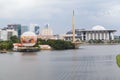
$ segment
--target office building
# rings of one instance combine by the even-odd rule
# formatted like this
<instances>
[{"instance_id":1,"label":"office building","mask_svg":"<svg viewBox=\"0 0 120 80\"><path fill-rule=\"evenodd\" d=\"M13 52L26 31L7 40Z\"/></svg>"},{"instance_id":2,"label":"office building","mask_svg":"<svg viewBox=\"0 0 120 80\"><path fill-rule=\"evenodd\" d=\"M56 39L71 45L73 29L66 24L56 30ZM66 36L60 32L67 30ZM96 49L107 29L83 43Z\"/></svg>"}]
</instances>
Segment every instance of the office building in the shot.
<instances>
[{"instance_id":1,"label":"office building","mask_svg":"<svg viewBox=\"0 0 120 80\"><path fill-rule=\"evenodd\" d=\"M55 39L54 34L53 36L53 31L49 26L47 23L44 28L43 28L39 37L39 38L46 39Z\"/></svg>"},{"instance_id":2,"label":"office building","mask_svg":"<svg viewBox=\"0 0 120 80\"><path fill-rule=\"evenodd\" d=\"M22 25L21 28L21 34L23 34L23 33L28 31L28 26L24 25Z\"/></svg>"},{"instance_id":3,"label":"office building","mask_svg":"<svg viewBox=\"0 0 120 80\"><path fill-rule=\"evenodd\" d=\"M43 29L41 34L46 36L50 36L53 35L53 31L49 26L49 24L46 24L44 28L45 29Z\"/></svg>"},{"instance_id":4,"label":"office building","mask_svg":"<svg viewBox=\"0 0 120 80\"><path fill-rule=\"evenodd\" d=\"M18 37L22 36L21 35L21 24L8 24L6 28L7 29L13 29L18 32Z\"/></svg>"},{"instance_id":5,"label":"office building","mask_svg":"<svg viewBox=\"0 0 120 80\"><path fill-rule=\"evenodd\" d=\"M30 24L29 31L33 32L37 35L41 34L40 33L40 26L37 24Z\"/></svg>"},{"instance_id":6,"label":"office building","mask_svg":"<svg viewBox=\"0 0 120 80\"><path fill-rule=\"evenodd\" d=\"M10 37L15 35L18 36L17 30L16 32L14 29L4 29L0 30L0 40L6 41L4 40L10 40Z\"/></svg>"}]
</instances>

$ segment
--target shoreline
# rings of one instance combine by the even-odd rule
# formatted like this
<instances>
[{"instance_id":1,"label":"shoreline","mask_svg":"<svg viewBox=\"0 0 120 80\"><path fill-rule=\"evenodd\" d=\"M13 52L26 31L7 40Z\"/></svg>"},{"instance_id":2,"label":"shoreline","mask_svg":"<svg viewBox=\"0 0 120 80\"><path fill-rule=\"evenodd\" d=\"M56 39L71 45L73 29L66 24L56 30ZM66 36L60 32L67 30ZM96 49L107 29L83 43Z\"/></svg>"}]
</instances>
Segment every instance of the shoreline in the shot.
<instances>
[{"instance_id":1,"label":"shoreline","mask_svg":"<svg viewBox=\"0 0 120 80\"><path fill-rule=\"evenodd\" d=\"M99 44L94 43L90 44L92 43L84 43L79 46L89 45L93 46L91 45L97 45L95 46L100 45L120 45L119 43L109 43L111 44L98 43ZM20 51L8 50L0 50L1 55L2 53L15 52L22 52ZM48 50L52 51L53 50L58 50L56 49L39 49L39 51L44 50L42 51ZM64 50L72 50L70 49L61 49ZM78 49L80 49L79 47ZM26 52L27 52L27 51L26 50ZM34 51L33 50L33 52L34 52Z\"/></svg>"},{"instance_id":2,"label":"shoreline","mask_svg":"<svg viewBox=\"0 0 120 80\"><path fill-rule=\"evenodd\" d=\"M81 43L84 45L120 45L120 43Z\"/></svg>"}]
</instances>

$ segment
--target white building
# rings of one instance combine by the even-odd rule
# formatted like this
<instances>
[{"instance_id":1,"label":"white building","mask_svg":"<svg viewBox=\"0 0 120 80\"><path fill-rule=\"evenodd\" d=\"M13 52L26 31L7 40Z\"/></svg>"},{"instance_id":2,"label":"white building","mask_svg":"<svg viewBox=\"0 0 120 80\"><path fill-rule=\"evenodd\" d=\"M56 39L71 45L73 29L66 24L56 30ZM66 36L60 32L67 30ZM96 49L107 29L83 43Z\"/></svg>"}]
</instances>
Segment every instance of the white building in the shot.
<instances>
[{"instance_id":1,"label":"white building","mask_svg":"<svg viewBox=\"0 0 120 80\"><path fill-rule=\"evenodd\" d=\"M37 35L41 34L40 33L40 26L37 24L30 24L29 31L33 32Z\"/></svg>"},{"instance_id":2,"label":"white building","mask_svg":"<svg viewBox=\"0 0 120 80\"><path fill-rule=\"evenodd\" d=\"M80 29L76 29L75 32L76 33L75 38L78 40L82 40L86 41L93 40L105 40L103 41L108 40L114 40L114 32L116 32L116 30L112 30L106 29L102 26L97 25L99 26L95 26L90 30ZM69 31L69 33L68 31L64 37L65 40L72 40L72 31Z\"/></svg>"},{"instance_id":3,"label":"white building","mask_svg":"<svg viewBox=\"0 0 120 80\"><path fill-rule=\"evenodd\" d=\"M41 35L49 36L53 35L53 31L49 26L47 23L42 31Z\"/></svg>"},{"instance_id":4,"label":"white building","mask_svg":"<svg viewBox=\"0 0 120 80\"><path fill-rule=\"evenodd\" d=\"M45 39L56 39L56 37L54 37L53 32L53 31L49 26L47 23L43 29L42 29L41 33L40 38Z\"/></svg>"},{"instance_id":5,"label":"white building","mask_svg":"<svg viewBox=\"0 0 120 80\"><path fill-rule=\"evenodd\" d=\"M0 30L0 40L4 40L2 41L7 40L9 40L11 36L15 36L14 35L18 36L18 32L13 29L6 29L4 30Z\"/></svg>"}]
</instances>

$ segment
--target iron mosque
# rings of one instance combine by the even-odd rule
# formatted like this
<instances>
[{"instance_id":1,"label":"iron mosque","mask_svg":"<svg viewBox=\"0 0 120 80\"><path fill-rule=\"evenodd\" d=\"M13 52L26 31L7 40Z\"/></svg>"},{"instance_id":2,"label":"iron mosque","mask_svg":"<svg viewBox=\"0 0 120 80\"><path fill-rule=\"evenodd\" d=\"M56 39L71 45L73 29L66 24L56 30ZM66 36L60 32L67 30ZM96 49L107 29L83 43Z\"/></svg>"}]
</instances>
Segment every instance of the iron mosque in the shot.
<instances>
[{"instance_id":1,"label":"iron mosque","mask_svg":"<svg viewBox=\"0 0 120 80\"><path fill-rule=\"evenodd\" d=\"M116 30L105 29L103 26L98 25L96 26L95 26L91 29L90 30L82 29L75 29L75 36L76 40L81 40L85 41L94 40L101 40L105 41L114 40L114 32L116 32ZM68 31L66 34L65 36L64 34L64 39L67 40L72 40L72 31Z\"/></svg>"}]
</instances>

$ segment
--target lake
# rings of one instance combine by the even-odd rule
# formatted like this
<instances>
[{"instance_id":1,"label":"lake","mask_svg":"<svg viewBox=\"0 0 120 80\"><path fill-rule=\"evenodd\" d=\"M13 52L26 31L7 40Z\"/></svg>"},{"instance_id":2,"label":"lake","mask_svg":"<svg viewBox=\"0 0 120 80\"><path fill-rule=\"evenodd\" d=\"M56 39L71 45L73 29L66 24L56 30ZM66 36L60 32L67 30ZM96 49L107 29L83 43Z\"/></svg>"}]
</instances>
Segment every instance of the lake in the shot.
<instances>
[{"instance_id":1,"label":"lake","mask_svg":"<svg viewBox=\"0 0 120 80\"><path fill-rule=\"evenodd\" d=\"M42 51L31 53L13 52L12 52L5 54L0 54L0 80L120 80L120 68L117 66L116 61L116 55L120 53L120 45L81 45L79 49L69 50L64 50Z\"/></svg>"}]
</instances>

